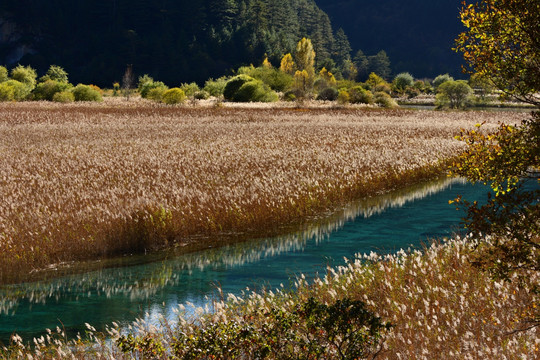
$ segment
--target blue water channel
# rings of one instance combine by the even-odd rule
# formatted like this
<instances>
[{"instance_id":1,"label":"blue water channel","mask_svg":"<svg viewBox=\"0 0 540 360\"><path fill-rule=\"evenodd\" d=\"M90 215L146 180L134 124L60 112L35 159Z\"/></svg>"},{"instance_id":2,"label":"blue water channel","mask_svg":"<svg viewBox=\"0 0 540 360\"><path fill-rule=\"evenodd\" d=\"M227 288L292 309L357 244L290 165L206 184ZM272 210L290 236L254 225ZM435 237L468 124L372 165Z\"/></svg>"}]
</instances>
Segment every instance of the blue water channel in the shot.
<instances>
[{"instance_id":1,"label":"blue water channel","mask_svg":"<svg viewBox=\"0 0 540 360\"><path fill-rule=\"evenodd\" d=\"M239 294L248 287L252 290L263 286L275 288L281 285L288 288L296 275L303 274L310 277L325 273L327 266L343 265L344 257L351 258L358 254L374 251L383 253L394 252L402 248L419 247L431 239L448 237L458 230L463 213L447 202L460 194L470 200L484 198L487 190L484 185L472 185L458 179L441 179L354 203L321 220L305 226L301 231L283 236L244 242L135 266L120 266L60 277L53 280L20 284L0 287L0 343L7 344L11 335L17 333L26 340L42 335L46 329L64 328L69 335L85 331L85 323L93 324L98 330L111 323L129 324L137 318L153 321L162 315L168 318L175 317L173 310L179 304L193 303L197 306L203 305L215 296L217 285L226 293Z\"/></svg>"}]
</instances>

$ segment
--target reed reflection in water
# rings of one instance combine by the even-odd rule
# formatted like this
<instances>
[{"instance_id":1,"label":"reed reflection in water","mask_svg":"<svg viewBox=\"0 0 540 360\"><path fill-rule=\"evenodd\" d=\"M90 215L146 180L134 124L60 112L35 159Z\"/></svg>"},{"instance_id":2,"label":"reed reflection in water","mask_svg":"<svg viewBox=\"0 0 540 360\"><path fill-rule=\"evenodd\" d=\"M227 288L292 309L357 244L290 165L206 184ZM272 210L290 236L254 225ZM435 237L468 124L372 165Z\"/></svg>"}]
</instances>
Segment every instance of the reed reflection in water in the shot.
<instances>
[{"instance_id":1,"label":"reed reflection in water","mask_svg":"<svg viewBox=\"0 0 540 360\"><path fill-rule=\"evenodd\" d=\"M422 213L430 213L430 218L424 220L426 224L417 224L421 230L426 226L432 227L427 233L438 235L438 229L444 228L449 235L452 226L456 226L460 216L453 207L447 205L447 201L468 187L462 179L443 179L356 202L323 219L306 224L301 230L284 236L238 243L218 248L178 256L172 259L135 266L108 268L85 273L66 276L53 280L0 287L0 341L5 342L15 331L24 337L36 336L46 329L62 325L70 332L83 331L85 321L99 328L114 321L128 323L143 315L148 322L156 322L161 315L170 319L176 317L172 310L177 304L189 302L198 307L209 302L208 298L216 294L216 286L220 286L224 293L239 293L248 286L255 287L264 285L275 287L288 282L290 278L301 273L312 276L325 269L327 265L360 252L368 252L376 249L388 251L419 244L426 232L415 229L405 229L406 234L397 229L400 220L406 224L414 222L409 216L422 218ZM443 218L441 223L435 224L431 221L442 214L433 210L433 206L453 215L453 219ZM438 193L439 198L431 200L432 206L415 203ZM381 239L389 230L397 233L389 233L385 245ZM453 193L447 191L453 187L458 187ZM485 193L485 188L473 190ZM388 214L393 209L399 212ZM365 238L366 233L370 238L368 242Z\"/></svg>"}]
</instances>

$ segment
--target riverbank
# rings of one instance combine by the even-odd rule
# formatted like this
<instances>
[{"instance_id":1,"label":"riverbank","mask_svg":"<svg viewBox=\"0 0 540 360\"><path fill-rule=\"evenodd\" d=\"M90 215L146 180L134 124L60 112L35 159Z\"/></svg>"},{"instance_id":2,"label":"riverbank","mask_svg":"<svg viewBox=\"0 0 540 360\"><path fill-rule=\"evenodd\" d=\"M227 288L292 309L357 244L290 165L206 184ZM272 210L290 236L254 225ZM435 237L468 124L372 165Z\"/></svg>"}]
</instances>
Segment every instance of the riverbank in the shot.
<instances>
[{"instance_id":1,"label":"riverbank","mask_svg":"<svg viewBox=\"0 0 540 360\"><path fill-rule=\"evenodd\" d=\"M64 262L106 258L125 254L142 253L181 245L197 249L209 246L209 239L229 236L264 236L276 234L351 200L395 189L431 176L440 171L439 159L455 157L462 145L452 137L462 128L471 128L477 123L486 121L485 129L494 128L499 120L508 123L521 121L520 114L464 113L439 113L403 110L310 108L168 107L141 102L93 104L5 103L0 105L0 134L3 140L1 145L0 190L5 197L0 209L0 282L15 282L27 279L31 272Z\"/></svg>"}]
</instances>

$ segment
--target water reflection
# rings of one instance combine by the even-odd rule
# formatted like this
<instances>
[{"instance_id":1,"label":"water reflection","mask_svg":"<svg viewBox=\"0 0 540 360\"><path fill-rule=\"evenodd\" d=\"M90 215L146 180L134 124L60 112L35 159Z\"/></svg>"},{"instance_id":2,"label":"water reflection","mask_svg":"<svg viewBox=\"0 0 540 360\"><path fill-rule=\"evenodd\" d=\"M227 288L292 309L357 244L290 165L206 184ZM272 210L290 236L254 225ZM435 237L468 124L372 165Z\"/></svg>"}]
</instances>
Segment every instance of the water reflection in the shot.
<instances>
[{"instance_id":1,"label":"water reflection","mask_svg":"<svg viewBox=\"0 0 540 360\"><path fill-rule=\"evenodd\" d=\"M189 301L200 304L206 296L214 292L216 284L220 284L225 292L238 292L259 279L275 286L297 271L313 273L316 265L324 265L324 257L333 256L340 259L362 250L357 237L345 226L356 218L368 219L440 192L456 184L464 184L464 180L444 178L436 181L354 203L326 218L307 225L301 230L291 234L257 241L250 241L183 255L167 260L135 266L109 268L45 281L4 286L0 287L0 342L5 342L13 332L29 336L36 336L46 328L55 328L60 323L72 332L81 330L85 321L99 328L99 324L109 324L113 321L131 321L145 312L150 312L150 317L169 312L172 306ZM346 244L338 236L336 242L322 246L341 231L347 233L350 241ZM382 228L388 228L395 221L396 215L389 215L390 219L383 220ZM342 252L343 246L347 246L347 252ZM374 228L370 222L369 229ZM446 200L452 197L445 195Z\"/></svg>"}]
</instances>

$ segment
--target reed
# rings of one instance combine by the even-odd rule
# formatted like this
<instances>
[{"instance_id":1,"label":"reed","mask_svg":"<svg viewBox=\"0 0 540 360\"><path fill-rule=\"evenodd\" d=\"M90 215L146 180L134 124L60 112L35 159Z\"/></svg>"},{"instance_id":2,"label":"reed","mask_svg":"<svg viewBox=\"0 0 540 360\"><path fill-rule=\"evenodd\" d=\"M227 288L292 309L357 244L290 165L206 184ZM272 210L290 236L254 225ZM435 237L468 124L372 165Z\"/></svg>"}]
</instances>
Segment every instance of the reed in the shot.
<instances>
[{"instance_id":1,"label":"reed","mask_svg":"<svg viewBox=\"0 0 540 360\"><path fill-rule=\"evenodd\" d=\"M261 235L280 232L282 226L299 223L352 199L394 189L430 176L440 170L440 160L452 157L460 151L462 145L452 138L460 128L470 128L476 123L486 121L488 129L499 121L518 122L517 114L430 112L397 110L379 111L361 108L345 109L238 108L220 107L167 107L145 102L107 101L100 104L55 104L36 102L0 103L0 283L20 281L31 271L63 262L106 257L129 253L150 251L180 244L204 245L212 236L231 233Z\"/></svg>"}]
</instances>

